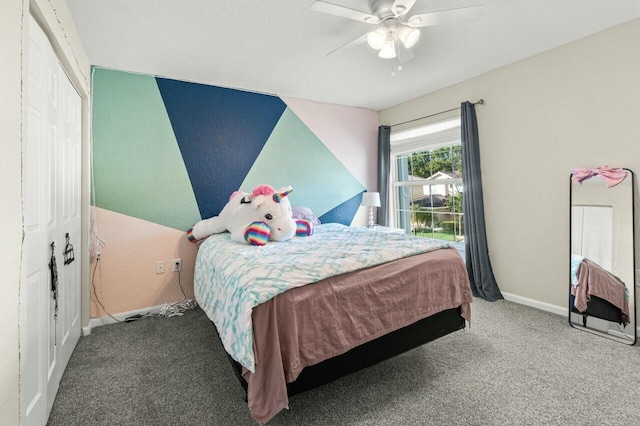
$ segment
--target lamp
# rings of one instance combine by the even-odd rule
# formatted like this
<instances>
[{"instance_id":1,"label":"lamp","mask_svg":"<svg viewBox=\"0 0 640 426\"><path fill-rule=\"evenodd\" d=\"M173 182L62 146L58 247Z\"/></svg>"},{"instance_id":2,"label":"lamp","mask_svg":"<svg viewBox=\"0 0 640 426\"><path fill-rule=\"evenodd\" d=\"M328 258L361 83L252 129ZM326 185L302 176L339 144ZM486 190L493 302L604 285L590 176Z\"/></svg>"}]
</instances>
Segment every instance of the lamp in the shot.
<instances>
[{"instance_id":1,"label":"lamp","mask_svg":"<svg viewBox=\"0 0 640 426\"><path fill-rule=\"evenodd\" d=\"M402 23L394 22L386 26L382 26L376 30L367 34L366 39L370 47L379 51L378 56L387 59L394 59L397 55L398 42L402 44L405 48L409 49L415 45L420 36L420 30Z\"/></svg>"},{"instance_id":2,"label":"lamp","mask_svg":"<svg viewBox=\"0 0 640 426\"><path fill-rule=\"evenodd\" d=\"M398 31L398 37L405 47L408 49L414 46L420 36L420 32L418 29L412 28L405 26L401 26Z\"/></svg>"},{"instance_id":3,"label":"lamp","mask_svg":"<svg viewBox=\"0 0 640 426\"><path fill-rule=\"evenodd\" d=\"M381 205L380 198L380 194L377 192L363 192L362 197L361 206L365 206L369 207L369 218L368 225L370 228L374 226L373 215L373 207L380 207Z\"/></svg>"},{"instance_id":4,"label":"lamp","mask_svg":"<svg viewBox=\"0 0 640 426\"><path fill-rule=\"evenodd\" d=\"M388 31L385 27L381 27L374 31L367 34L367 41L370 47L376 50L380 50L383 46L384 43L388 35Z\"/></svg>"},{"instance_id":5,"label":"lamp","mask_svg":"<svg viewBox=\"0 0 640 426\"><path fill-rule=\"evenodd\" d=\"M388 59L392 59L396 57L396 52L395 41L393 40L386 40L383 45L379 52L378 56L382 58Z\"/></svg>"}]
</instances>

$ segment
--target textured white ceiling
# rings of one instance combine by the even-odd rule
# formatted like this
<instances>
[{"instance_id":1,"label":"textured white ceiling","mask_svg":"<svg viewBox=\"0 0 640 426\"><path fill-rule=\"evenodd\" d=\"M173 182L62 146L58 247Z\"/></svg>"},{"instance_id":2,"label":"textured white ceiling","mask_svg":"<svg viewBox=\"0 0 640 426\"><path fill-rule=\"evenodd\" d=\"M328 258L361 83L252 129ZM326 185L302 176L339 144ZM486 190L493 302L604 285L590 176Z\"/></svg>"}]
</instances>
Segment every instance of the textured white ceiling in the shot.
<instances>
[{"instance_id":1,"label":"textured white ceiling","mask_svg":"<svg viewBox=\"0 0 640 426\"><path fill-rule=\"evenodd\" d=\"M381 59L365 44L327 56L330 52L370 30L374 26L308 10L313 0L67 0L83 44L92 65L149 74L183 80L330 103L381 110L591 34L640 16L640 0L418 0L409 15L475 4L485 4L482 15L475 21L444 26L424 28L414 51L415 55L395 77L391 77L392 61ZM336 4L367 11L367 0L329 0Z\"/></svg>"}]
</instances>

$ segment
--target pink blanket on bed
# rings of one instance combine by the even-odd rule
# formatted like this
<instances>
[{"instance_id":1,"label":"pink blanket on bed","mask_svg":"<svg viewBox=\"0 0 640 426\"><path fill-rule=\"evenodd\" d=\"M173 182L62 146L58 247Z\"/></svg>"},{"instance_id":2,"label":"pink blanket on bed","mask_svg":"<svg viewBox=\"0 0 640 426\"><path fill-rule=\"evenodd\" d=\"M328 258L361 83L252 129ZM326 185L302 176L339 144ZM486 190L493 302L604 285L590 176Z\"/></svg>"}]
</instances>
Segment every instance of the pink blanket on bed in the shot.
<instances>
[{"instance_id":1,"label":"pink blanket on bed","mask_svg":"<svg viewBox=\"0 0 640 426\"><path fill-rule=\"evenodd\" d=\"M324 280L288 291L254 308L252 316L256 365L255 374L243 368L243 376L248 384L248 402L251 415L260 423L265 423L288 405L286 382L295 381L302 369L346 352L355 347L444 310L461 306L462 316L469 322L472 297L464 263L455 249L442 249Z\"/></svg>"}]
</instances>

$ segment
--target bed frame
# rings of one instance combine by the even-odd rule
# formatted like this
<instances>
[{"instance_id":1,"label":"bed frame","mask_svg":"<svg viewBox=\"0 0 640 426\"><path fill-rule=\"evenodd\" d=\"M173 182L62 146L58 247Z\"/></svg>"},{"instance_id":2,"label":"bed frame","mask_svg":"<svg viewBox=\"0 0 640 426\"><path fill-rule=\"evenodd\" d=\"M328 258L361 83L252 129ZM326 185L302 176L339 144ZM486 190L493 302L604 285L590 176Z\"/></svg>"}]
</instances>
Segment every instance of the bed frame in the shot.
<instances>
[{"instance_id":1,"label":"bed frame","mask_svg":"<svg viewBox=\"0 0 640 426\"><path fill-rule=\"evenodd\" d=\"M465 320L461 316L461 307L442 311L403 328L356 347L341 355L326 360L315 365L304 368L295 381L287 384L287 392L290 397L325 384L337 379L395 356L451 333L465 328ZM242 366L227 354L236 375L246 394L247 384L242 375Z\"/></svg>"},{"instance_id":2,"label":"bed frame","mask_svg":"<svg viewBox=\"0 0 640 426\"><path fill-rule=\"evenodd\" d=\"M576 309L574 305L575 296L570 294L569 303L570 301L570 311L582 315L583 326L587 326L587 317L593 317L620 324L623 324L621 309L603 299L593 295L591 295L585 311L581 312ZM570 318L570 324L573 325Z\"/></svg>"}]
</instances>

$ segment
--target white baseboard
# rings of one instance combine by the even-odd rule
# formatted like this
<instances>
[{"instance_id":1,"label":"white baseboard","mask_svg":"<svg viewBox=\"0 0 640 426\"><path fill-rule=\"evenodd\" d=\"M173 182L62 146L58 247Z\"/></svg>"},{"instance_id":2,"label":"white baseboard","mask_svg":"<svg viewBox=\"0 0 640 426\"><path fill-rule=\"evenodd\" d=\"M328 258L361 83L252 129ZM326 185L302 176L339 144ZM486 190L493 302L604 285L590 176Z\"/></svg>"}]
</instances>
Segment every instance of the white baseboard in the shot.
<instances>
[{"instance_id":1,"label":"white baseboard","mask_svg":"<svg viewBox=\"0 0 640 426\"><path fill-rule=\"evenodd\" d=\"M159 314L161 310L164 305L159 305L151 307L139 309L126 312L122 312L115 314L111 316L105 316L98 318L92 318L90 321L88 326L82 328L83 336L87 336L91 334L92 329L96 327L115 323L119 321L121 322L130 317L136 315L155 314Z\"/></svg>"},{"instance_id":2,"label":"white baseboard","mask_svg":"<svg viewBox=\"0 0 640 426\"><path fill-rule=\"evenodd\" d=\"M502 292L502 294L506 300L516 303L532 307L566 317L568 316L568 307L563 307L520 296L508 293Z\"/></svg>"}]
</instances>

